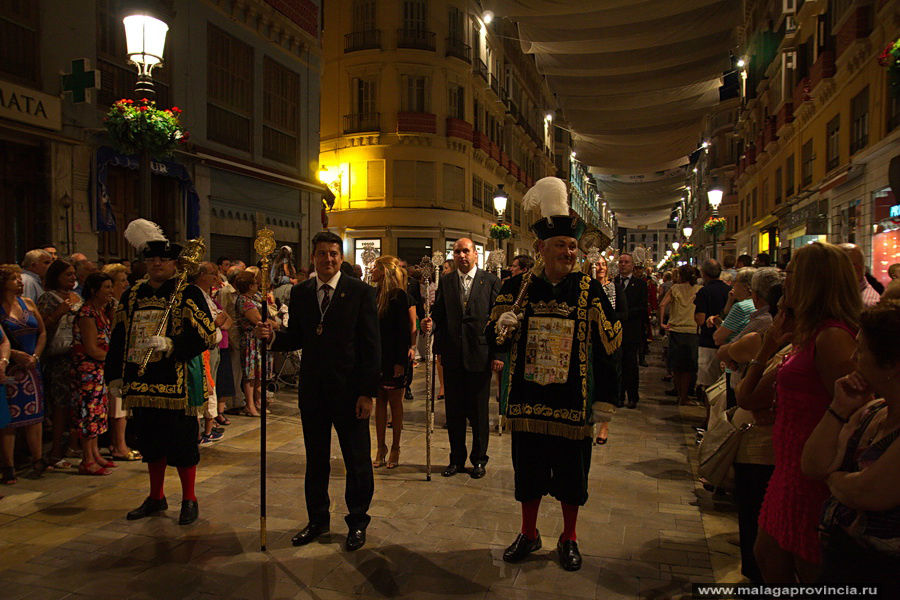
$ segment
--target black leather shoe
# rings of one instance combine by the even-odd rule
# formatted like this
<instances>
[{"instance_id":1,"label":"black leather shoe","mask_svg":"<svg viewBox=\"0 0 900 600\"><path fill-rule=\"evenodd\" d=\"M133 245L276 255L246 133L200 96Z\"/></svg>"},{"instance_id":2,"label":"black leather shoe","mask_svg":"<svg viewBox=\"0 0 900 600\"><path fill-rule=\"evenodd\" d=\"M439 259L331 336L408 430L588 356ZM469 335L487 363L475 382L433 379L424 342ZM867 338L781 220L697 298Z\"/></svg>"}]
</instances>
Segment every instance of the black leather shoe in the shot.
<instances>
[{"instance_id":1,"label":"black leather shoe","mask_svg":"<svg viewBox=\"0 0 900 600\"><path fill-rule=\"evenodd\" d=\"M135 520L154 515L169 508L165 497L159 500L148 497L139 507L129 512L126 516L127 520Z\"/></svg>"},{"instance_id":2,"label":"black leather shoe","mask_svg":"<svg viewBox=\"0 0 900 600\"><path fill-rule=\"evenodd\" d=\"M626 406L630 409L635 409L637 406L637 402L629 401Z\"/></svg>"},{"instance_id":3,"label":"black leather shoe","mask_svg":"<svg viewBox=\"0 0 900 600\"><path fill-rule=\"evenodd\" d=\"M183 500L182 502L179 520L179 525L187 525L196 521L199 515L199 511L198 502L195 500Z\"/></svg>"},{"instance_id":4,"label":"black leather shoe","mask_svg":"<svg viewBox=\"0 0 900 600\"><path fill-rule=\"evenodd\" d=\"M478 465L475 465L470 472L470 477L474 479L479 479L485 476L486 472L484 466Z\"/></svg>"},{"instance_id":5,"label":"black leather shoe","mask_svg":"<svg viewBox=\"0 0 900 600\"><path fill-rule=\"evenodd\" d=\"M465 468L458 465L452 464L445 468L445 469L442 473L442 477L450 477L455 475L458 473L465 472Z\"/></svg>"},{"instance_id":6,"label":"black leather shoe","mask_svg":"<svg viewBox=\"0 0 900 600\"><path fill-rule=\"evenodd\" d=\"M413 394L410 388L406 388L404 398L406 400L413 400L414 398Z\"/></svg>"},{"instance_id":7,"label":"black leather shoe","mask_svg":"<svg viewBox=\"0 0 900 600\"><path fill-rule=\"evenodd\" d=\"M577 542L573 540L559 540L557 548L560 563L563 568L568 571L575 571L580 569L582 565L582 558L577 546Z\"/></svg>"},{"instance_id":8,"label":"black leather shoe","mask_svg":"<svg viewBox=\"0 0 900 600\"><path fill-rule=\"evenodd\" d=\"M297 533L291 540L293 546L300 546L305 545L313 541L320 536L329 532L329 524L320 524L310 523Z\"/></svg>"},{"instance_id":9,"label":"black leather shoe","mask_svg":"<svg viewBox=\"0 0 900 600\"><path fill-rule=\"evenodd\" d=\"M347 534L346 543L346 551L355 551L362 547L366 541L366 533L364 529L356 528L351 528Z\"/></svg>"},{"instance_id":10,"label":"black leather shoe","mask_svg":"<svg viewBox=\"0 0 900 600\"><path fill-rule=\"evenodd\" d=\"M537 536L534 540L527 538L524 534L520 533L512 544L503 552L503 560L512 563L519 562L528 555L533 552L538 550L542 547L541 538L539 533L536 529Z\"/></svg>"}]
</instances>

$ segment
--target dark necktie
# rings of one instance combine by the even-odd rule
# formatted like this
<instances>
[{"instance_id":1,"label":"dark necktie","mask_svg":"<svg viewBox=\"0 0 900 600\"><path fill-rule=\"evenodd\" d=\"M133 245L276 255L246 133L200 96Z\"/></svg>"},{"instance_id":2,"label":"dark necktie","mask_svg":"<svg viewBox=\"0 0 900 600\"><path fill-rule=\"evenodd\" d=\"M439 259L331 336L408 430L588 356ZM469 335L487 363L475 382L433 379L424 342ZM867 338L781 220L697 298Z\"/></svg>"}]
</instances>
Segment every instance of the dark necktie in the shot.
<instances>
[{"instance_id":1,"label":"dark necktie","mask_svg":"<svg viewBox=\"0 0 900 600\"><path fill-rule=\"evenodd\" d=\"M323 284L322 287L323 294L323 298L321 304L321 313L324 315L329 305L330 301L330 293L331 289L328 284Z\"/></svg>"}]
</instances>

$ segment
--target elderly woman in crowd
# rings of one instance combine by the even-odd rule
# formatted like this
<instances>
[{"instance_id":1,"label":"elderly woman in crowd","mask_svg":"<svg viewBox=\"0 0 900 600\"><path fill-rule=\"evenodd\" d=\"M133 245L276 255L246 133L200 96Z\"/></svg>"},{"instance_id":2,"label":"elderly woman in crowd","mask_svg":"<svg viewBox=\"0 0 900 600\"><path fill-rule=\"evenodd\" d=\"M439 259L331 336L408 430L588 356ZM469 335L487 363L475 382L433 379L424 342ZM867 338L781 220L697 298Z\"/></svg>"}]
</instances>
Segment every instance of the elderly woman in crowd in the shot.
<instances>
[{"instance_id":1,"label":"elderly woman in crowd","mask_svg":"<svg viewBox=\"0 0 900 600\"><path fill-rule=\"evenodd\" d=\"M107 389L104 379L104 364L109 346L113 311L113 285L111 277L103 273L92 273L87 276L83 285L83 304L77 314L74 326L73 347L73 364L79 400L74 411L82 447L82 460L78 472L83 475L109 475L116 464L103 458L98 448L98 436L106 432L108 427L108 410Z\"/></svg>"},{"instance_id":2,"label":"elderly woman in crowd","mask_svg":"<svg viewBox=\"0 0 900 600\"><path fill-rule=\"evenodd\" d=\"M828 494L826 486L803 475L799 467L803 446L831 402L835 381L853 370L852 357L861 306L861 301L852 264L844 252L834 245L816 242L799 249L789 263L784 284L784 310L791 313L794 323L790 338L794 349L778 370L776 380L777 407L773 431L775 469L768 484L759 518L759 531L755 546L755 555L763 577L767 583L790 584L796 581L809 582L817 579L821 559L816 530L822 505ZM781 328L772 327L755 359L749 362L748 374L765 366L787 340Z\"/></svg>"},{"instance_id":3,"label":"elderly woman in crowd","mask_svg":"<svg viewBox=\"0 0 900 600\"><path fill-rule=\"evenodd\" d=\"M241 331L241 353L242 385L245 398L245 406L242 412L245 416L258 417L261 404L261 392L260 388L263 368L260 346L262 342L252 333L256 325L262 319L263 301L259 292L259 270L251 267L238 274L235 278L234 284L238 294L235 300L235 311L236 319ZM272 355L268 353L266 369L271 372ZM273 320L273 326L278 330L278 323Z\"/></svg>"},{"instance_id":4,"label":"elderly woman in crowd","mask_svg":"<svg viewBox=\"0 0 900 600\"><path fill-rule=\"evenodd\" d=\"M735 479L735 499L738 509L738 518L743 574L754 583L763 582L753 551L758 529L758 517L768 482L774 468L774 455L772 447L772 425L774 421L774 376L785 352L782 347L764 368L753 369L745 386L744 374L748 364L758 353L763 344L764 335L772 325L782 294L782 274L775 268L763 268L754 273L751 283L752 299L756 308L749 322L733 341L720 347L718 355L721 360L729 364L732 370L731 383L735 391L738 408L731 421L737 426L754 425L742 434L734 465ZM785 330L784 312L777 331Z\"/></svg>"},{"instance_id":5,"label":"elderly woman in crowd","mask_svg":"<svg viewBox=\"0 0 900 600\"><path fill-rule=\"evenodd\" d=\"M114 395L110 389L108 397L109 431L110 443L109 453L112 459L126 461L136 461L142 458L139 452L128 447L126 440L127 411L123 408L121 393ZM128 277L131 269L122 263L109 263L102 268L102 272L110 277L112 282L112 293L113 315L116 307L122 295L130 286Z\"/></svg>"},{"instance_id":6,"label":"elderly woman in crowd","mask_svg":"<svg viewBox=\"0 0 900 600\"><path fill-rule=\"evenodd\" d=\"M862 313L854 371L836 382L833 401L805 444L802 457L803 472L812 479L824 480L831 495L826 502L820 527L823 555L822 584L846 583L877 584L882 598L900 598L900 477L900 355L900 300L883 301Z\"/></svg>"},{"instance_id":7,"label":"elderly woman in crowd","mask_svg":"<svg viewBox=\"0 0 900 600\"><path fill-rule=\"evenodd\" d=\"M17 429L23 429L32 460L31 478L40 478L49 466L42 456L42 425L44 414L43 383L38 364L46 342L46 334L41 316L34 302L22 297L23 285L20 266L15 265L0 265L0 323L11 345L10 363L6 368L6 391L10 417L10 422L0 433L0 476L3 484L16 483L14 464L14 448Z\"/></svg>"},{"instance_id":8,"label":"elderly woman in crowd","mask_svg":"<svg viewBox=\"0 0 900 600\"><path fill-rule=\"evenodd\" d=\"M73 465L66 459L63 444L63 435L67 430L76 395L72 371L71 355L75 315L82 305L81 299L74 291L76 280L74 267L68 261L56 260L47 268L44 285L45 291L36 301L47 333L47 342L41 365L47 409L52 416L52 443L48 461L57 469L69 468ZM77 447L77 434L73 431L68 445L74 451Z\"/></svg>"},{"instance_id":9,"label":"elderly woman in crowd","mask_svg":"<svg viewBox=\"0 0 900 600\"><path fill-rule=\"evenodd\" d=\"M673 382L681 405L689 405L688 394L692 381L696 374L698 366L698 352L699 336L694 318L695 308L694 301L697 293L701 287L697 282L694 268L689 265L682 265L677 272L677 283L673 284L660 303L660 314L668 307L669 313L668 323L664 326L668 333L668 362L673 374Z\"/></svg>"}]
</instances>

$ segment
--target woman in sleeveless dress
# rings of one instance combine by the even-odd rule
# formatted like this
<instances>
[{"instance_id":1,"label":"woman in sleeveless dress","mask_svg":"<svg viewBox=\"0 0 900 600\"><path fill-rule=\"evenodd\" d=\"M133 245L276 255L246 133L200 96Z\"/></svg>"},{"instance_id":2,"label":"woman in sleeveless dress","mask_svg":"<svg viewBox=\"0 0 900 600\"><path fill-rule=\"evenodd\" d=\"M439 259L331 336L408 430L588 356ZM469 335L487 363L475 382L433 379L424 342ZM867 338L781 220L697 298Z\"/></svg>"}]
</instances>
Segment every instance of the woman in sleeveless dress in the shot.
<instances>
[{"instance_id":1,"label":"woman in sleeveless dress","mask_svg":"<svg viewBox=\"0 0 900 600\"><path fill-rule=\"evenodd\" d=\"M775 468L768 485L759 517L759 531L755 546L755 555L766 583L787 584L813 582L818 576L821 560L816 526L828 491L825 485L804 475L800 467L803 446L831 402L835 381L853 370L852 355L856 348L855 337L862 304L852 265L844 252L834 245L816 242L798 249L787 268L784 286L785 314L793 317L793 332L783 332L784 319L770 329L755 361L764 365L789 340L793 348L780 367L776 377L776 398L773 444L775 455Z\"/></svg>"},{"instance_id":2,"label":"woman in sleeveless dress","mask_svg":"<svg viewBox=\"0 0 900 600\"><path fill-rule=\"evenodd\" d=\"M46 342L46 335L40 313L32 300L21 296L24 288L21 276L21 269L16 265L1 265L0 270L0 321L11 345L10 364L6 370L6 393L10 416L10 424L2 430L0 448L0 468L2 472L2 484L16 483L13 456L17 428L23 429L32 460L31 478L39 478L48 467L42 456L42 425L44 414L43 384L39 368L39 358Z\"/></svg>"}]
</instances>

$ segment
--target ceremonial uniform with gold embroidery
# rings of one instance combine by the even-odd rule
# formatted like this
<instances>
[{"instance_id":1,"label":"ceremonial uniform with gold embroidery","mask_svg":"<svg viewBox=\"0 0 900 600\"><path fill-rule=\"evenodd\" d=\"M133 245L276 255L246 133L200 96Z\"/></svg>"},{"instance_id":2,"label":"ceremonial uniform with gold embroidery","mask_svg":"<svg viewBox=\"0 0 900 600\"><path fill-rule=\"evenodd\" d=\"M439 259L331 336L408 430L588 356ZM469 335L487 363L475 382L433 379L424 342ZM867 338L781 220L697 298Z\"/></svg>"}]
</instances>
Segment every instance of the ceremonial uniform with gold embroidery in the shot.
<instances>
[{"instance_id":1,"label":"ceremonial uniform with gold embroidery","mask_svg":"<svg viewBox=\"0 0 900 600\"><path fill-rule=\"evenodd\" d=\"M509 351L501 382L501 395L505 401L507 422L512 433L512 456L515 473L515 493L517 501L526 502L548 494L567 504L582 505L587 501L587 482L592 446L592 410L597 402L610 409L617 392L617 375L614 354L621 343L621 326L602 286L583 272L570 272L555 286L548 281L540 268L536 268L525 298L520 302L523 318L521 325L506 344L497 346L496 322L500 315L511 310L521 285L523 274L507 280L496 299L487 328L487 338L497 351Z\"/></svg>"},{"instance_id":2,"label":"ceremonial uniform with gold embroidery","mask_svg":"<svg viewBox=\"0 0 900 600\"><path fill-rule=\"evenodd\" d=\"M216 329L202 292L195 286L186 286L177 292L165 335L173 341L173 350L168 356L154 351L144 375L138 375L139 367L148 348L150 336L155 335L170 298L176 291L177 278L172 278L155 290L144 280L124 293L117 309L106 366L107 381L122 379L123 406L132 409L138 436L138 447L147 463L166 458L169 466L186 467L195 465L199 462L197 416L203 412L206 381L201 372L190 365L216 343Z\"/></svg>"}]
</instances>

